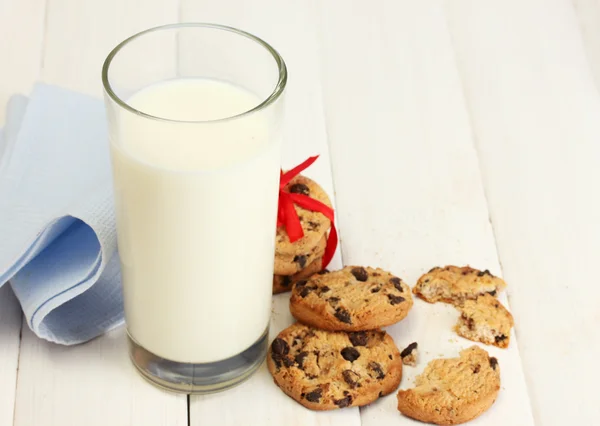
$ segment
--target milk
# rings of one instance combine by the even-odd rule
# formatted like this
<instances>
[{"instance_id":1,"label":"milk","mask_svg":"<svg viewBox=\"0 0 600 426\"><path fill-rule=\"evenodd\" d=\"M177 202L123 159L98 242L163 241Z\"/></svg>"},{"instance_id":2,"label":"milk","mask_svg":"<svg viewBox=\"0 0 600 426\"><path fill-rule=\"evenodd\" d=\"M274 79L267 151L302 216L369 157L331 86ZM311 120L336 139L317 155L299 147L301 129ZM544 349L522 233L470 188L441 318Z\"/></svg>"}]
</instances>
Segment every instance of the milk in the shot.
<instances>
[{"instance_id":1,"label":"milk","mask_svg":"<svg viewBox=\"0 0 600 426\"><path fill-rule=\"evenodd\" d=\"M231 119L219 120L241 114L257 106L261 101L257 96L240 88L223 82L199 79L179 79L152 85L134 94L126 103L145 114L177 121L149 119L129 112L118 116L119 123L111 137L111 149L115 186L119 251L121 259L127 328L133 339L152 353L172 361L195 363L213 362L234 356L252 345L267 329L270 314L280 159L278 133L269 114L262 110Z\"/></svg>"}]
</instances>

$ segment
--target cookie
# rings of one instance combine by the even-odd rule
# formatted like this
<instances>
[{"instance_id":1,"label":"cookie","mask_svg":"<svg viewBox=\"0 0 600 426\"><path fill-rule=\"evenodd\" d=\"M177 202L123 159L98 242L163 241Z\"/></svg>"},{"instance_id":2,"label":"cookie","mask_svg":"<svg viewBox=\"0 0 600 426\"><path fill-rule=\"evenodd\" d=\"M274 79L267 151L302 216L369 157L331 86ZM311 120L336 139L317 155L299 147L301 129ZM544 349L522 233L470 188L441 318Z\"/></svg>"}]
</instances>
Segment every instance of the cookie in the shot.
<instances>
[{"instance_id":1,"label":"cookie","mask_svg":"<svg viewBox=\"0 0 600 426\"><path fill-rule=\"evenodd\" d=\"M461 315L455 327L457 334L468 339L503 348L508 348L510 339L510 331L514 324L513 318L510 312L494 297L486 293L475 300L468 300L460 307Z\"/></svg>"},{"instance_id":2,"label":"cookie","mask_svg":"<svg viewBox=\"0 0 600 426\"><path fill-rule=\"evenodd\" d=\"M272 343L267 356L267 366L277 385L289 396L307 408L315 410L327 410L366 405L385 395L392 393L400 384L402 373L402 364L399 352L392 339L386 332L379 330L354 333L324 331L297 323L280 332Z\"/></svg>"},{"instance_id":3,"label":"cookie","mask_svg":"<svg viewBox=\"0 0 600 426\"><path fill-rule=\"evenodd\" d=\"M314 273L326 273L322 269L322 259L320 256L299 272L293 275L285 276L287 275L273 275L273 294L277 294L291 290L293 285L294 284L299 281L309 279Z\"/></svg>"},{"instance_id":4,"label":"cookie","mask_svg":"<svg viewBox=\"0 0 600 426\"><path fill-rule=\"evenodd\" d=\"M318 242L316 246L307 251L299 251L290 255L283 255L276 253L274 263L274 275L292 275L301 271L317 259L323 257L327 242L327 237L323 236Z\"/></svg>"},{"instance_id":5,"label":"cookie","mask_svg":"<svg viewBox=\"0 0 600 426\"><path fill-rule=\"evenodd\" d=\"M379 268L350 266L322 275L314 275L306 282L299 282L294 285L290 301L290 311L298 321L324 330L355 331L374 329L393 324L405 318L413 304L410 287L399 278Z\"/></svg>"},{"instance_id":6,"label":"cookie","mask_svg":"<svg viewBox=\"0 0 600 426\"><path fill-rule=\"evenodd\" d=\"M418 342L413 342L406 347L400 354L403 364L415 367L417 363L418 351Z\"/></svg>"},{"instance_id":7,"label":"cookie","mask_svg":"<svg viewBox=\"0 0 600 426\"><path fill-rule=\"evenodd\" d=\"M302 238L292 243L289 240L285 227L278 227L276 235L276 254L285 257L292 257L299 254L310 253L313 249L325 235L330 228L331 224L329 220L321 213L311 211L295 205L295 209L298 215L304 234ZM331 202L328 196L322 188L314 181L302 175L298 175L289 182L284 188L286 192L303 194L315 199L331 207Z\"/></svg>"},{"instance_id":8,"label":"cookie","mask_svg":"<svg viewBox=\"0 0 600 426\"><path fill-rule=\"evenodd\" d=\"M500 388L500 370L497 359L489 356L486 351L475 345L462 351L459 357L450 359L438 359L429 363L422 374L415 379L416 388L406 390L400 390L397 395L398 401L398 410L406 416L424 422L442 425L452 425L464 423L477 417L490 408L496 399Z\"/></svg>"},{"instance_id":9,"label":"cookie","mask_svg":"<svg viewBox=\"0 0 600 426\"><path fill-rule=\"evenodd\" d=\"M432 269L427 273L421 276L413 290L414 293L424 300L431 303L439 301L459 305L465 300L470 299L475 299L480 295L488 293L494 296L506 287L506 283L500 278L494 276L487 270L482 271L469 267L446 266L445 268L437 267Z\"/></svg>"}]
</instances>

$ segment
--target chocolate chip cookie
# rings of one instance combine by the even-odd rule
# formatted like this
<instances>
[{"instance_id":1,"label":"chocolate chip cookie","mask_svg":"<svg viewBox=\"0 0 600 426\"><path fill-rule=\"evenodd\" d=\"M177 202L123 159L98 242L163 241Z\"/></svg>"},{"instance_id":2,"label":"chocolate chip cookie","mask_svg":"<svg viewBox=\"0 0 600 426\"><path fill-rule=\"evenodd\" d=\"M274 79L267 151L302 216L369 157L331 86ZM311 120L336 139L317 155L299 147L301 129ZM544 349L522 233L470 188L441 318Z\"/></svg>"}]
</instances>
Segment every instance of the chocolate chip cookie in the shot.
<instances>
[{"instance_id":1,"label":"chocolate chip cookie","mask_svg":"<svg viewBox=\"0 0 600 426\"><path fill-rule=\"evenodd\" d=\"M404 319L413 305L410 287L399 278L379 268L348 266L340 270L321 275L313 275L309 280L297 282L293 287L290 303L290 311L298 321L315 327L327 330L356 331L374 329L390 325Z\"/></svg>"},{"instance_id":2,"label":"chocolate chip cookie","mask_svg":"<svg viewBox=\"0 0 600 426\"><path fill-rule=\"evenodd\" d=\"M486 351L475 345L462 351L459 357L450 359L438 359L429 363L422 374L415 379L416 388L405 390L400 390L397 395L398 401L398 410L404 415L423 422L432 423L440 425L452 425L464 423L477 417L490 408L496 399L500 388L500 370L497 359L489 356Z\"/></svg>"},{"instance_id":3,"label":"chocolate chip cookie","mask_svg":"<svg viewBox=\"0 0 600 426\"><path fill-rule=\"evenodd\" d=\"M437 267L432 269L427 273L421 276L413 290L414 293L424 300L431 303L439 301L459 305L465 300L470 299L475 299L479 296L488 293L493 296L506 287L506 283L500 278L493 275L487 270L482 271L469 267L446 266L445 268Z\"/></svg>"},{"instance_id":4,"label":"chocolate chip cookie","mask_svg":"<svg viewBox=\"0 0 600 426\"><path fill-rule=\"evenodd\" d=\"M315 273L323 272L322 269L322 259L323 258L319 257L312 262L299 272L293 275L273 275L273 294L277 294L291 290L293 285L294 284L299 281L308 279Z\"/></svg>"},{"instance_id":5,"label":"chocolate chip cookie","mask_svg":"<svg viewBox=\"0 0 600 426\"><path fill-rule=\"evenodd\" d=\"M327 242L326 236L324 236L318 241L317 245L309 250L305 251L300 250L290 255L283 255L276 252L275 254L274 267L274 275L292 275L298 273L314 262L317 258L321 258L324 254Z\"/></svg>"},{"instance_id":6,"label":"chocolate chip cookie","mask_svg":"<svg viewBox=\"0 0 600 426\"><path fill-rule=\"evenodd\" d=\"M513 318L509 311L494 297L488 294L486 294L477 298L477 300L468 300L460 307L461 315L455 327L457 334L468 339L503 348L508 348L510 339L510 331L514 324Z\"/></svg>"},{"instance_id":7,"label":"chocolate chip cookie","mask_svg":"<svg viewBox=\"0 0 600 426\"><path fill-rule=\"evenodd\" d=\"M277 255L284 257L294 256L300 254L310 253L312 249L316 246L330 228L332 223L321 213L311 211L295 205L295 209L298 215L304 234L302 238L292 243L289 240L285 227L278 227L276 235L276 251ZM331 202L328 196L322 188L314 181L302 175L299 175L294 178L284 187L284 191L306 195L319 201L330 207L331 207Z\"/></svg>"},{"instance_id":8,"label":"chocolate chip cookie","mask_svg":"<svg viewBox=\"0 0 600 426\"><path fill-rule=\"evenodd\" d=\"M281 332L272 342L267 358L267 366L277 385L289 396L307 408L315 410L329 410L341 408L366 405L380 397L391 393L398 387L402 374L402 364L399 352L392 339L386 332L379 330L353 333L341 332L330 332L316 329L297 323Z\"/></svg>"}]
</instances>

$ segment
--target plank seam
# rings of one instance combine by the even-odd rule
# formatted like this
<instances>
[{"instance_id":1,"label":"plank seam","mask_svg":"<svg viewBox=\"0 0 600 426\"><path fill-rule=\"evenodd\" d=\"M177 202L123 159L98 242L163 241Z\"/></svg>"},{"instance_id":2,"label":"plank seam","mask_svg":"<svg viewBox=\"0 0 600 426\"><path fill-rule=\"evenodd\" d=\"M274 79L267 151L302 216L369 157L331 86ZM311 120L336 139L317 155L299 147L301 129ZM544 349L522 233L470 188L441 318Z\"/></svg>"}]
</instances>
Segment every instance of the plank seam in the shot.
<instances>
[{"instance_id":1,"label":"plank seam","mask_svg":"<svg viewBox=\"0 0 600 426\"><path fill-rule=\"evenodd\" d=\"M16 370L15 384L15 388L13 406L13 420L12 422L14 426L16 420L17 402L17 398L18 392L17 394L19 379L19 370L21 354L22 337L23 333L23 327L27 324L24 320L23 315L21 315L21 324L19 328L19 337L18 352Z\"/></svg>"},{"instance_id":2,"label":"plank seam","mask_svg":"<svg viewBox=\"0 0 600 426\"><path fill-rule=\"evenodd\" d=\"M450 42L454 63L458 76L465 107L468 117L468 121L473 147L476 157L476 161L482 187L489 222L491 226L497 260L503 277L504 277L504 268L502 264L502 257L500 251L496 230L491 214L489 195L486 184L485 173L482 167L481 157L477 135L473 123L473 116L472 109L465 86L465 77L459 64L458 57L455 47L453 35L449 25L449 20L444 6L442 6L444 19L446 24L446 29ZM539 423L535 408L532 403L532 394L525 366L519 349L518 348L519 359L522 371L525 379L524 382L527 393L529 406L531 410L534 425L538 425ZM509 291L506 291L509 308L511 299ZM515 331L515 341L519 342L516 336L516 328Z\"/></svg>"}]
</instances>

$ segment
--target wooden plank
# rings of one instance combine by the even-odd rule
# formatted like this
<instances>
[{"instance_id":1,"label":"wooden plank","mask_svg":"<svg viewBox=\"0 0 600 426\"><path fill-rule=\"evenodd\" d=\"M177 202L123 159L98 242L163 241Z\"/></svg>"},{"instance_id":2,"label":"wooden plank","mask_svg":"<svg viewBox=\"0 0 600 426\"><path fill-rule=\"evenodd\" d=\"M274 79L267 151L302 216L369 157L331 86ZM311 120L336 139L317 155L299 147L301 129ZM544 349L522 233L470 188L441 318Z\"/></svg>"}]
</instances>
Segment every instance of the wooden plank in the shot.
<instances>
[{"instance_id":1,"label":"wooden plank","mask_svg":"<svg viewBox=\"0 0 600 426\"><path fill-rule=\"evenodd\" d=\"M448 264L467 264L501 274L466 107L442 8L439 3L389 0L370 2L356 0L343 3L323 2L323 64L326 114L345 264L378 266L393 272L412 285L422 273L434 266ZM453 334L452 328L459 314L454 308L441 304L429 305L418 300L406 320L388 328L400 349L414 340L420 344L421 358L417 368L405 367L401 388L410 388L415 377L432 358L456 356L460 349L474 344ZM517 342L514 337L508 350L486 347L490 354L498 357L502 373L502 389L494 406L470 425L533 425ZM361 409L362 425L421 424L402 417L397 410L397 397L393 394ZM512 292L516 284L508 281ZM502 302L508 303L503 293Z\"/></svg>"},{"instance_id":2,"label":"wooden plank","mask_svg":"<svg viewBox=\"0 0 600 426\"><path fill-rule=\"evenodd\" d=\"M571 0L578 20L580 29L587 58L589 63L596 83L596 87L600 90L600 2L597 0Z\"/></svg>"},{"instance_id":3,"label":"wooden plank","mask_svg":"<svg viewBox=\"0 0 600 426\"><path fill-rule=\"evenodd\" d=\"M545 426L600 424L600 412L596 390L600 375L597 359L600 348L600 335L597 331L600 316L597 303L600 291L593 278L600 248L600 201L597 184L600 179L600 99L583 47L580 31L571 3L560 0L525 2L447 2L447 14L472 119L501 261L506 278L511 285L509 292L521 346L521 353L537 424ZM577 390L566 398L557 389Z\"/></svg>"},{"instance_id":4,"label":"wooden plank","mask_svg":"<svg viewBox=\"0 0 600 426\"><path fill-rule=\"evenodd\" d=\"M128 358L124 330L120 329L88 343L72 347L60 346L40 340L25 325L23 329L14 426L45 425L77 425L104 426L108 424L121 425L172 425L183 426L187 424L186 397L165 392L147 383L135 370Z\"/></svg>"},{"instance_id":5,"label":"wooden plank","mask_svg":"<svg viewBox=\"0 0 600 426\"><path fill-rule=\"evenodd\" d=\"M135 371L128 359L123 328L85 344L72 347L54 345L37 338L24 325L18 381L15 426L27 426L35 424L54 425L72 424L101 425L113 424L182 425L187 424L187 398L183 395L167 394L146 383ZM95 95L101 94L100 68L108 51L121 40L142 29L177 19L177 4L170 1L109 0L101 2L83 2L76 0L49 0L47 16L45 46L43 61L42 78L45 82ZM98 407L107 407L96 414Z\"/></svg>"},{"instance_id":6,"label":"wooden plank","mask_svg":"<svg viewBox=\"0 0 600 426\"><path fill-rule=\"evenodd\" d=\"M20 331L22 315L20 307L11 290L10 285L6 284L0 290L0 343L0 379L0 421L0 426L7 426L12 425L13 419L15 400L15 394L20 342Z\"/></svg>"},{"instance_id":7,"label":"wooden plank","mask_svg":"<svg viewBox=\"0 0 600 426\"><path fill-rule=\"evenodd\" d=\"M43 81L70 89L97 96L102 95L101 68L108 53L120 42L126 38L142 30L167 23L177 22L178 6L177 2L166 0L128 0L124 1L114 0L95 2L83 2L75 0L49 0L43 67L41 76Z\"/></svg>"},{"instance_id":8,"label":"wooden plank","mask_svg":"<svg viewBox=\"0 0 600 426\"><path fill-rule=\"evenodd\" d=\"M0 43L0 55L3 59L2 64L2 78L0 82L0 124L4 123L6 103L11 96L16 93L28 94L34 82L38 79L42 57L45 9L46 0L5 0L0 2L0 27L4 33Z\"/></svg>"},{"instance_id":9,"label":"wooden plank","mask_svg":"<svg viewBox=\"0 0 600 426\"><path fill-rule=\"evenodd\" d=\"M181 20L212 22L229 25L252 32L272 44L283 56L290 70L290 76L286 96L286 113L284 135L284 167L288 168L299 163L312 154L320 154L321 158L305 173L317 180L333 199L334 194L329 165L329 159L320 90L317 35L314 30L317 24L314 2L282 2L275 0L263 0L246 3L233 1L209 2L205 1L185 0L182 5ZM274 384L264 364L261 369L247 382L235 389L219 394L190 398L190 425L203 425L207 424L262 426L266 424L297 425L342 425L351 426L360 424L358 408L329 413L318 413L307 410L283 394ZM288 307L289 294L274 296L270 338L274 338L277 333L293 322ZM341 266L339 255L330 266L335 269Z\"/></svg>"}]
</instances>

